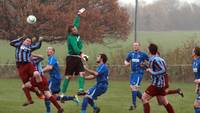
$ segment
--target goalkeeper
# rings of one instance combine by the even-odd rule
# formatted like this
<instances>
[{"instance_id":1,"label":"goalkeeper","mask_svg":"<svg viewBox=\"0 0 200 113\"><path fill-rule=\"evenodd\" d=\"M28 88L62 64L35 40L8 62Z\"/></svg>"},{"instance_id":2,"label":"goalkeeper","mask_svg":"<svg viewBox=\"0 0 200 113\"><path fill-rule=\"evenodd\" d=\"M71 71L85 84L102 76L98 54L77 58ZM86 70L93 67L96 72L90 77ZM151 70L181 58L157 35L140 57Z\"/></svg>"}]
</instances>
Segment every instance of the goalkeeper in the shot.
<instances>
[{"instance_id":1,"label":"goalkeeper","mask_svg":"<svg viewBox=\"0 0 200 113\"><path fill-rule=\"evenodd\" d=\"M84 74L85 72L84 67L82 61L82 59L84 55L81 51L83 47L83 44L80 38L79 32L78 31L80 19L80 17L83 13L85 10L85 8L83 8L79 10L77 15L74 21L74 24L69 26L68 29L68 33L66 39L67 37L68 54L69 54L66 58L66 62L65 77L62 89L62 95L60 96L64 95L64 94L67 90L71 77L74 75L76 76L79 75L79 80L78 78L79 85L79 89L77 94L79 95L83 95L85 94L84 87Z\"/></svg>"}]
</instances>

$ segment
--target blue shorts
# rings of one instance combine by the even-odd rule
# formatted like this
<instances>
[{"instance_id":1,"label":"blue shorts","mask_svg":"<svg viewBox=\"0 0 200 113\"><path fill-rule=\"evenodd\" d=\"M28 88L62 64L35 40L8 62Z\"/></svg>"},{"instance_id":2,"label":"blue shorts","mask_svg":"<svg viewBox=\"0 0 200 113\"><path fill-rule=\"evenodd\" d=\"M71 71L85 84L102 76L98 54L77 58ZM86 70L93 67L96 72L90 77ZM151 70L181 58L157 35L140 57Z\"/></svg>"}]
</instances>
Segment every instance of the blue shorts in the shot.
<instances>
[{"instance_id":1,"label":"blue shorts","mask_svg":"<svg viewBox=\"0 0 200 113\"><path fill-rule=\"evenodd\" d=\"M135 86L140 86L141 80L142 82L143 74L139 74L131 73L130 78L130 85Z\"/></svg>"},{"instance_id":2,"label":"blue shorts","mask_svg":"<svg viewBox=\"0 0 200 113\"><path fill-rule=\"evenodd\" d=\"M61 79L56 79L51 77L48 81L49 90L50 90L52 94L58 94L60 91Z\"/></svg>"},{"instance_id":3,"label":"blue shorts","mask_svg":"<svg viewBox=\"0 0 200 113\"><path fill-rule=\"evenodd\" d=\"M98 96L102 95L103 94L107 91L108 85L106 84L98 84L100 85L96 85L89 89L86 96L87 96L92 99L95 99L96 100Z\"/></svg>"},{"instance_id":4,"label":"blue shorts","mask_svg":"<svg viewBox=\"0 0 200 113\"><path fill-rule=\"evenodd\" d=\"M200 100L200 93L198 93L197 96L196 100Z\"/></svg>"}]
</instances>

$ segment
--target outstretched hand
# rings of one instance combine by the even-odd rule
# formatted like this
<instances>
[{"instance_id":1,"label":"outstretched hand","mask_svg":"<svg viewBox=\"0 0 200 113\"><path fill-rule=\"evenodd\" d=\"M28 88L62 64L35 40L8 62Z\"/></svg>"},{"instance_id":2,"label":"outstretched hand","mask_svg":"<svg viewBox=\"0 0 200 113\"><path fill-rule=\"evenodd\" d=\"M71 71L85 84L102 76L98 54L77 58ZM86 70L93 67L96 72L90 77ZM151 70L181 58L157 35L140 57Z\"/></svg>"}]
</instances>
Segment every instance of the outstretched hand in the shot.
<instances>
[{"instance_id":1,"label":"outstretched hand","mask_svg":"<svg viewBox=\"0 0 200 113\"><path fill-rule=\"evenodd\" d=\"M85 12L86 9L85 8L81 8L78 12L78 15L80 15L84 12Z\"/></svg>"}]
</instances>

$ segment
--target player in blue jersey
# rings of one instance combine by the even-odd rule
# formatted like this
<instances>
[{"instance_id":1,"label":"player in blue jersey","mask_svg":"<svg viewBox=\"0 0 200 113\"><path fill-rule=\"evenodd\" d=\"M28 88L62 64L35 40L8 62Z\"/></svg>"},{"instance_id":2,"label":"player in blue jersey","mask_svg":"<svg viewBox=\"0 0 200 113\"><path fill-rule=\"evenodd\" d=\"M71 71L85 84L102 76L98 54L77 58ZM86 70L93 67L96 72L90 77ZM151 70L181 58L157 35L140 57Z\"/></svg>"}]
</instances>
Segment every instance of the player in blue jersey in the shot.
<instances>
[{"instance_id":1,"label":"player in blue jersey","mask_svg":"<svg viewBox=\"0 0 200 113\"><path fill-rule=\"evenodd\" d=\"M48 47L47 50L48 60L48 64L44 69L43 67L43 72L49 72L50 78L48 81L49 89L51 93L55 96L56 96L57 100L61 100L63 103L63 101L74 100L78 103L79 101L77 97L78 96L63 96L62 98L58 95L60 91L60 88L62 76L60 73L60 70L59 65L57 59L54 54L55 54L55 49L52 47ZM46 104L47 112L45 113L49 113L51 112L50 103L50 102L47 98L45 101L45 106Z\"/></svg>"},{"instance_id":2,"label":"player in blue jersey","mask_svg":"<svg viewBox=\"0 0 200 113\"><path fill-rule=\"evenodd\" d=\"M195 113L200 113L200 94L199 90L200 84L200 49L199 47L195 47L192 52L193 62L192 66L195 77L195 80L194 81L196 85L196 90L195 90L197 94L197 97L194 103L194 107Z\"/></svg>"},{"instance_id":3,"label":"player in blue jersey","mask_svg":"<svg viewBox=\"0 0 200 113\"><path fill-rule=\"evenodd\" d=\"M97 58L97 63L99 64L96 70L97 71L94 71L90 69L88 69L85 65L85 70L91 74L92 75L86 76L85 77L86 80L90 80L96 78L96 84L88 90L88 91L83 100L82 106L81 113L86 113L86 109L88 104L89 103L94 110L94 113L98 113L100 112L100 108L96 106L96 103L95 105L94 100L96 100L98 96L102 95L103 94L107 91L108 86L108 82L109 70L106 64L107 60L107 56L104 54L99 54Z\"/></svg>"},{"instance_id":4,"label":"player in blue jersey","mask_svg":"<svg viewBox=\"0 0 200 113\"><path fill-rule=\"evenodd\" d=\"M132 104L129 109L130 110L132 110L136 108L136 98L138 97L140 100L142 96L142 94L139 90L141 82L143 77L144 71L144 69L141 64L142 64L146 61L148 61L148 55L144 52L140 51L140 43L138 42L134 42L133 45L133 51L130 51L127 56L125 61L124 62L126 66L132 65L131 66L130 83L130 87L132 91Z\"/></svg>"},{"instance_id":5,"label":"player in blue jersey","mask_svg":"<svg viewBox=\"0 0 200 113\"><path fill-rule=\"evenodd\" d=\"M150 57L148 62L149 64L148 69L146 69L151 75L152 80L151 84L146 90L142 96L142 100L144 108L144 113L150 113L150 106L149 101L150 101L152 97L157 97L158 101L162 103L159 104L164 105L168 113L174 113L173 107L172 106L168 101L166 97L165 86L166 84L165 80L165 76L167 73L166 67L166 63L165 63L164 59L163 59L157 55L158 49L157 45L155 44L150 44L148 48Z\"/></svg>"}]
</instances>

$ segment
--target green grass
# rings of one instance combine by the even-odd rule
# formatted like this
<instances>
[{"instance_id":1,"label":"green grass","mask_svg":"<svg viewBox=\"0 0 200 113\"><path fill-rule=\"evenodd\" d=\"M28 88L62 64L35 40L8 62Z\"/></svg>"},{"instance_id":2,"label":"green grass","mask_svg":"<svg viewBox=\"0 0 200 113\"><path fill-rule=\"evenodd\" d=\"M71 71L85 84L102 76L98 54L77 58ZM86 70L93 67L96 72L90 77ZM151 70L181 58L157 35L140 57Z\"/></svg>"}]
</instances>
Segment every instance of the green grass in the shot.
<instances>
[{"instance_id":1,"label":"green grass","mask_svg":"<svg viewBox=\"0 0 200 113\"><path fill-rule=\"evenodd\" d=\"M20 87L21 87L21 81L17 79L0 79L0 113L42 113L44 112L44 108L43 101L38 99L33 95L35 103L34 104L27 107L22 107L21 105L24 101L25 98L23 93ZM131 102L131 95L128 83L128 81L110 81L109 88L107 92L96 100L97 105L101 108L101 113L143 113L143 107L141 103L142 102L137 101L137 109L132 112L128 112L128 108ZM177 95L172 95L168 96L169 101L170 101L174 108L176 113L192 113L193 111L193 102L195 98L194 87L194 85L189 83L174 83L169 87L173 88L178 87L182 88L185 94L185 95L184 99ZM67 102L61 106L64 106L65 113L80 113L80 110L81 106L77 106L75 103L71 102ZM166 113L165 109L161 106L158 106L156 102L155 97L151 102L151 109L152 113ZM76 91L77 87L77 82L73 81L70 84L68 92L69 95L73 95ZM94 84L94 81L86 81L86 90ZM144 82L142 88L142 92L147 87L148 83ZM88 112L86 113L92 113L92 110L90 106L88 106ZM55 108L53 107L54 112L55 112Z\"/></svg>"},{"instance_id":2,"label":"green grass","mask_svg":"<svg viewBox=\"0 0 200 113\"><path fill-rule=\"evenodd\" d=\"M139 32L138 35L138 41L140 41L142 45L142 49L146 49L146 46L147 48L149 42L153 42L158 44L160 49L163 53L165 53L182 45L185 41L190 40L200 40L200 32L191 31L178 31L174 32ZM120 50L124 50L125 51L124 56L126 56L127 52L127 51L131 50L131 43L132 43L134 39L134 35L130 34L129 38L126 40L116 40L111 38L107 39L105 39L104 43L100 44L96 43L85 44L84 50L83 51L90 56L90 59L94 59L96 58L96 54L100 52L104 52L104 53L108 54L109 57L111 57L111 53L114 53L115 56ZM0 49L1 53L0 58L0 63L13 63L15 62L14 55L14 48L10 46L8 41L0 40ZM56 51L56 55L61 63L63 64L67 52L66 48L66 44L64 40L63 42L55 44L45 43L44 42L41 48L41 49L36 51L36 52L45 56L46 56L46 47L51 46L55 47ZM88 62L90 63L91 60Z\"/></svg>"}]
</instances>

